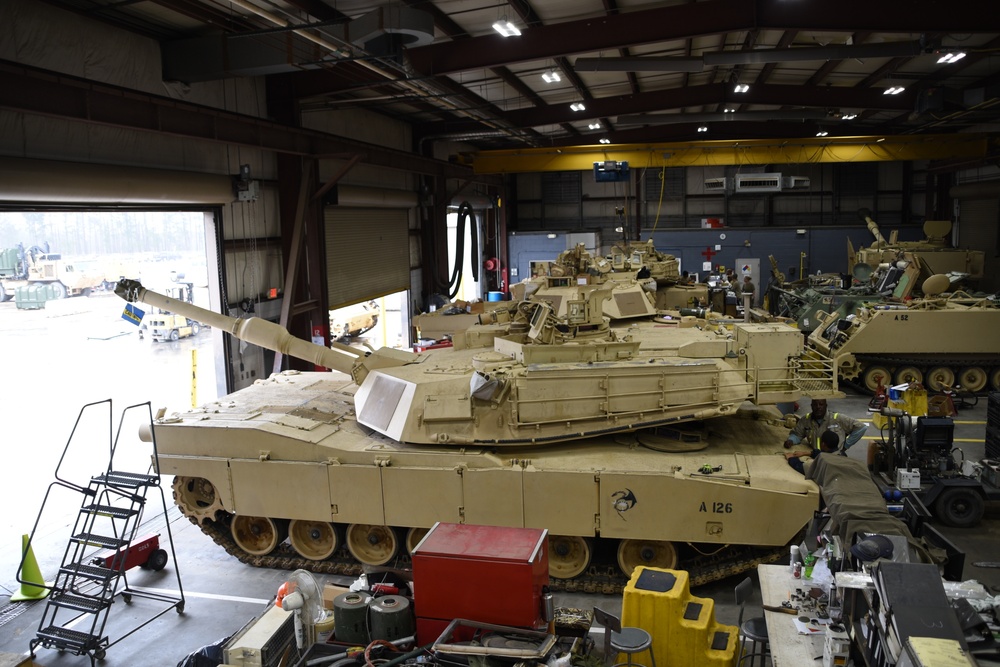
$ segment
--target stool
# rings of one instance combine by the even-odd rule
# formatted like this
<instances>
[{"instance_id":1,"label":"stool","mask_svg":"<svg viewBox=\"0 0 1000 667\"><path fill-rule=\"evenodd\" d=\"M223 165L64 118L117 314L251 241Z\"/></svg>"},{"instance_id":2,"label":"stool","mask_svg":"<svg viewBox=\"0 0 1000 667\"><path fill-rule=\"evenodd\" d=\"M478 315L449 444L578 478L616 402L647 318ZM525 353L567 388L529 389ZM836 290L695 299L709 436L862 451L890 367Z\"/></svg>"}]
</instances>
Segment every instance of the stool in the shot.
<instances>
[{"instance_id":1,"label":"stool","mask_svg":"<svg viewBox=\"0 0 1000 667\"><path fill-rule=\"evenodd\" d=\"M737 623L741 642L740 647L740 657L737 665L742 665L749 658L749 664L756 665L756 657L761 656L761 666L766 665L766 658L769 654L769 640L766 621L763 616L743 620L744 607L747 600L752 596L753 588L752 578L746 577L735 589L735 599L740 608L739 618ZM744 651L747 641L752 642L751 652L745 654ZM760 650L758 653L758 644L760 644Z\"/></svg>"},{"instance_id":2,"label":"stool","mask_svg":"<svg viewBox=\"0 0 1000 667\"><path fill-rule=\"evenodd\" d=\"M607 664L612 649L618 653L625 653L628 661L621 663L617 663L612 667L621 667L622 665L644 667L641 663L633 663L632 656L637 653L649 652L652 667L656 667L655 658L652 648L652 639L648 632L640 628L634 627L621 627L620 618L594 606L594 618L597 623L605 628L607 632L604 643L604 663Z\"/></svg>"}]
</instances>

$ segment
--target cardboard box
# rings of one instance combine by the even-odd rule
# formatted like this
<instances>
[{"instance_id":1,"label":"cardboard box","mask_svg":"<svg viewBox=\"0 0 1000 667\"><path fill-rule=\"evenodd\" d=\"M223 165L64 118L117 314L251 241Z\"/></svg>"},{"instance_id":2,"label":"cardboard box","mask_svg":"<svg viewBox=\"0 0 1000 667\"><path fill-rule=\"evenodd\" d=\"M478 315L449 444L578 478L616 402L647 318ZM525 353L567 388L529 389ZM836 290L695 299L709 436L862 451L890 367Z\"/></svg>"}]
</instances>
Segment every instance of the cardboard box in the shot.
<instances>
[{"instance_id":1,"label":"cardboard box","mask_svg":"<svg viewBox=\"0 0 1000 667\"><path fill-rule=\"evenodd\" d=\"M338 596L351 590L347 587L337 586L329 583L325 583L322 594L323 602L323 607L326 609L333 610L334 599Z\"/></svg>"}]
</instances>

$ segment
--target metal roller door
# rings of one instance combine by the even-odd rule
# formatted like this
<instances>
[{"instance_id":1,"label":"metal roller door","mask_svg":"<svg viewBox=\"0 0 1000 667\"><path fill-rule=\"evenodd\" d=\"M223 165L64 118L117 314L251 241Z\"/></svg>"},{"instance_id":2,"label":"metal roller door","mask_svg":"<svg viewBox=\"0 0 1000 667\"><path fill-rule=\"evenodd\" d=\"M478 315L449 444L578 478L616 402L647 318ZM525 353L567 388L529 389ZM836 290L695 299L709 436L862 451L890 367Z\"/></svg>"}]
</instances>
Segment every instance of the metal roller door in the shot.
<instances>
[{"instance_id":1,"label":"metal roller door","mask_svg":"<svg viewBox=\"0 0 1000 667\"><path fill-rule=\"evenodd\" d=\"M331 309L409 289L410 271L407 209L364 209L339 206L325 209L327 272L329 303Z\"/></svg>"}]
</instances>

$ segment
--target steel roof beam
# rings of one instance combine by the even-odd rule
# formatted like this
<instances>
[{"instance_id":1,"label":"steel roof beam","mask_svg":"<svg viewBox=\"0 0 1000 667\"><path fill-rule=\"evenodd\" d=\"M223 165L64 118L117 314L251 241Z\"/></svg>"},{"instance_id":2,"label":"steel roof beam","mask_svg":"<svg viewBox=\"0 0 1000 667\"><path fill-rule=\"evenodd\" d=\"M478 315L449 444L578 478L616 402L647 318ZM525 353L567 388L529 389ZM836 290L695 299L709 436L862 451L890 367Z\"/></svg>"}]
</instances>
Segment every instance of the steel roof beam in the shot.
<instances>
[{"instance_id":1,"label":"steel roof beam","mask_svg":"<svg viewBox=\"0 0 1000 667\"><path fill-rule=\"evenodd\" d=\"M199 140L245 146L273 152L307 156L316 156L343 153L364 153L364 163L392 169L451 178L469 178L468 168L406 152L343 138L321 132L288 126L259 118L195 104L0 60L0 108L26 113Z\"/></svg>"},{"instance_id":2,"label":"steel roof beam","mask_svg":"<svg viewBox=\"0 0 1000 667\"><path fill-rule=\"evenodd\" d=\"M506 112L501 117L507 122L517 127L531 127L630 114L650 113L664 110L729 103L780 106L785 105L816 109L875 109L903 112L913 111L917 92L907 91L899 95L883 95L881 90L820 86L798 86L765 84L753 86L748 93L734 94L731 85L722 83L643 93L636 95L595 99L589 101L585 112L573 112L567 104ZM471 132L476 124L441 123L449 129L461 128L462 132ZM425 124L424 128L430 134L445 134L448 130L439 132L434 128L439 124Z\"/></svg>"},{"instance_id":3,"label":"steel roof beam","mask_svg":"<svg viewBox=\"0 0 1000 667\"><path fill-rule=\"evenodd\" d=\"M983 8L976 3L951 3L944 12L940 0L914 0L874 3L869 0L813 0L807 3L791 3L786 0L708 0L702 2L664 7L528 28L516 40L490 35L417 47L406 50L412 66L422 74L437 75L523 62L688 38L693 36L768 29L777 30L912 33L938 32L965 33L995 32L995 25L983 19Z\"/></svg>"}]
</instances>

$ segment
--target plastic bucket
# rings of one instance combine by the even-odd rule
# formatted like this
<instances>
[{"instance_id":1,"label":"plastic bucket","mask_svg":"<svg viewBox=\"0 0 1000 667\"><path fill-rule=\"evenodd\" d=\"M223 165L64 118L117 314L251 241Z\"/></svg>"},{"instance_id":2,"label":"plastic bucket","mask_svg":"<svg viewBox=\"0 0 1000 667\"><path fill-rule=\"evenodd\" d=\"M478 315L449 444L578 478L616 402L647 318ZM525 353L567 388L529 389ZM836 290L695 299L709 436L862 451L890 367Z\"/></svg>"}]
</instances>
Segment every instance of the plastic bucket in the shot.
<instances>
[{"instance_id":1,"label":"plastic bucket","mask_svg":"<svg viewBox=\"0 0 1000 667\"><path fill-rule=\"evenodd\" d=\"M497 291L490 291L487 295L487 302L498 302L503 300L504 293Z\"/></svg>"}]
</instances>

